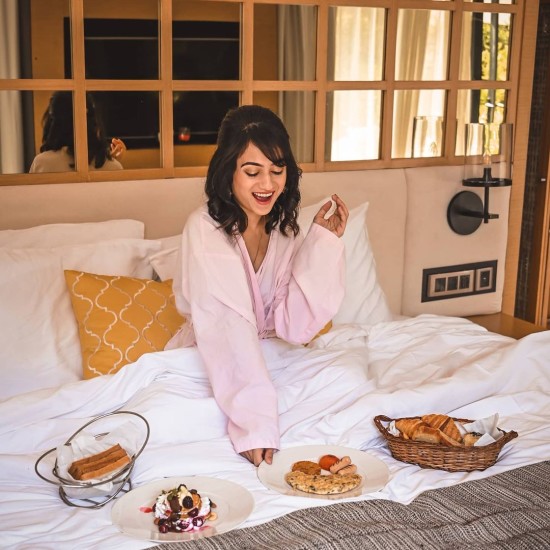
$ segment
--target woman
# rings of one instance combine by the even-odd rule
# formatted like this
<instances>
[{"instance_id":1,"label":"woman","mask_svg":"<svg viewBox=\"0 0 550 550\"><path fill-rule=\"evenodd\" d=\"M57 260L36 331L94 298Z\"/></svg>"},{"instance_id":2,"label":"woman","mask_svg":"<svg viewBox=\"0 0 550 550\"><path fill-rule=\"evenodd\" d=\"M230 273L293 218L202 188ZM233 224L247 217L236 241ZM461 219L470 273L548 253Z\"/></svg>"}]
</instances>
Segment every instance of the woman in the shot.
<instances>
[{"instance_id":1,"label":"woman","mask_svg":"<svg viewBox=\"0 0 550 550\"><path fill-rule=\"evenodd\" d=\"M280 119L268 109L259 106L247 105L230 111L223 120L218 135L217 148L209 165L205 186L207 205L191 214L183 231L177 274L173 281L177 308L188 319L166 348L196 345L206 367L216 401L228 418L228 431L235 450L257 466L264 460L271 465L273 452L279 448L277 397L261 350L260 339L278 337L292 343L307 343L329 322L340 306L344 293L344 247L342 239L349 213L342 200L334 194L335 212L329 216L330 200L319 210L306 237L300 233L297 220L300 199L299 180L301 175L290 146L288 133Z\"/></svg>"},{"instance_id":2,"label":"woman","mask_svg":"<svg viewBox=\"0 0 550 550\"><path fill-rule=\"evenodd\" d=\"M72 91L59 91L52 94L48 107L43 116L43 134L40 152L34 159L30 169L30 173L46 172L60 172L71 171L75 170L74 153L74 136ZM119 170L123 168L119 161L127 148L121 139L113 138L109 144L103 134L92 98L88 93L86 97L87 117L88 160L90 170Z\"/></svg>"}]
</instances>

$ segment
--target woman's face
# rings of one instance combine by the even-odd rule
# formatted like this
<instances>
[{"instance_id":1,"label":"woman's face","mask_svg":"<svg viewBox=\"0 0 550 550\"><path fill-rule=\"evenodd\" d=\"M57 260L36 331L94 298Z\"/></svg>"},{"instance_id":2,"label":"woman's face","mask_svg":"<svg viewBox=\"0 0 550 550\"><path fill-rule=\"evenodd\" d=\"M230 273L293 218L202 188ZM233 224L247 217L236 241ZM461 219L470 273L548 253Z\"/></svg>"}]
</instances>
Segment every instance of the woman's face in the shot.
<instances>
[{"instance_id":1,"label":"woman's face","mask_svg":"<svg viewBox=\"0 0 550 550\"><path fill-rule=\"evenodd\" d=\"M254 221L265 215L269 214L279 196L283 191L285 186L287 173L286 166L281 167L272 163L253 143L249 143L246 149L237 159L236 168L233 178L233 194L237 202L245 212L249 221Z\"/></svg>"}]
</instances>

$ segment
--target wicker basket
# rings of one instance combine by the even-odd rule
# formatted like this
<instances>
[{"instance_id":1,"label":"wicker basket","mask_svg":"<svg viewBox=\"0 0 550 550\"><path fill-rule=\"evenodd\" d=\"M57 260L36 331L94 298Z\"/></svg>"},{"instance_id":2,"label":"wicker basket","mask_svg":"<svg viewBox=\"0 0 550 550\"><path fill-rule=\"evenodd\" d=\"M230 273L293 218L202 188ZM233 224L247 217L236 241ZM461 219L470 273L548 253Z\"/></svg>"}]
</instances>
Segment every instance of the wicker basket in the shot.
<instances>
[{"instance_id":1,"label":"wicker basket","mask_svg":"<svg viewBox=\"0 0 550 550\"><path fill-rule=\"evenodd\" d=\"M515 431L503 432L503 436L495 442L484 446L455 447L404 439L400 437L392 435L382 423L388 423L395 420L383 415L374 417L374 423L387 442L392 455L397 460L418 465L423 468L440 469L453 472L462 471L484 470L496 463L501 450L505 444L518 436ZM453 420L463 423L473 422L471 420L454 418ZM411 417L415 419L420 417Z\"/></svg>"}]
</instances>

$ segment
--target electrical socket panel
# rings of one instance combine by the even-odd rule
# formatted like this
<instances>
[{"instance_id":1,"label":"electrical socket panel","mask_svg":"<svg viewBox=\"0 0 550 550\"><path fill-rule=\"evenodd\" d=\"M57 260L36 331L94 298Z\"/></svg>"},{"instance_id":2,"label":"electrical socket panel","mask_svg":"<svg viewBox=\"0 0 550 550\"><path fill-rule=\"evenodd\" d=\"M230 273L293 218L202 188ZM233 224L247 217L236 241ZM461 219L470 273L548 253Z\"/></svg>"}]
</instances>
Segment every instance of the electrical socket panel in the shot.
<instances>
[{"instance_id":1,"label":"electrical socket panel","mask_svg":"<svg viewBox=\"0 0 550 550\"><path fill-rule=\"evenodd\" d=\"M422 285L422 302L453 298L496 291L497 260L489 261L424 269Z\"/></svg>"}]
</instances>

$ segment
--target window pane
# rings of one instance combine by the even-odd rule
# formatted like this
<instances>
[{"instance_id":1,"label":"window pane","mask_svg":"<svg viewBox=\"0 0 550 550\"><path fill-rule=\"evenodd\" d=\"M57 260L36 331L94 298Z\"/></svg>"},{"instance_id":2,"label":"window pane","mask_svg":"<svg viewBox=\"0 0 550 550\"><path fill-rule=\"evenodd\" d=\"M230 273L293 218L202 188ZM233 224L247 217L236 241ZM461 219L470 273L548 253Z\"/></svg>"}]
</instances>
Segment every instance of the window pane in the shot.
<instances>
[{"instance_id":1,"label":"window pane","mask_svg":"<svg viewBox=\"0 0 550 550\"><path fill-rule=\"evenodd\" d=\"M462 47L460 65L460 78L464 80L499 80L503 81L508 79L509 57L511 22L512 18L511 14L495 13L471 13L465 12L463 16L462 37Z\"/></svg>"},{"instance_id":2,"label":"window pane","mask_svg":"<svg viewBox=\"0 0 550 550\"><path fill-rule=\"evenodd\" d=\"M338 81L374 81L383 79L385 24L386 14L384 9L380 8L354 7L330 7L329 11L328 60L328 79Z\"/></svg>"},{"instance_id":3,"label":"window pane","mask_svg":"<svg viewBox=\"0 0 550 550\"><path fill-rule=\"evenodd\" d=\"M0 67L0 79L25 78L54 78L58 79L71 78L70 55L70 19L69 0L52 0L48 2L32 0L28 2L2 2L2 28L9 31L0 34L0 51L6 52L5 61Z\"/></svg>"},{"instance_id":4,"label":"window pane","mask_svg":"<svg viewBox=\"0 0 550 550\"><path fill-rule=\"evenodd\" d=\"M317 7L313 6L256 4L254 8L254 63L253 72L255 80L314 80L316 72Z\"/></svg>"},{"instance_id":5,"label":"window pane","mask_svg":"<svg viewBox=\"0 0 550 550\"><path fill-rule=\"evenodd\" d=\"M382 92L377 90L356 91L348 90L346 91L335 91L327 94L327 120L325 156L326 161L368 160L380 158L380 147Z\"/></svg>"},{"instance_id":6,"label":"window pane","mask_svg":"<svg viewBox=\"0 0 550 550\"><path fill-rule=\"evenodd\" d=\"M159 41L158 0L141 0L139 13L130 0L122 0L115 3L102 0L84 0L85 69L87 79L157 79L159 74Z\"/></svg>"},{"instance_id":7,"label":"window pane","mask_svg":"<svg viewBox=\"0 0 550 550\"><path fill-rule=\"evenodd\" d=\"M125 142L127 150L121 162L125 168L147 168L160 167L159 125L159 93L155 91L141 91L137 92L123 91L113 92L92 92L98 114L104 126L107 139L118 138Z\"/></svg>"},{"instance_id":8,"label":"window pane","mask_svg":"<svg viewBox=\"0 0 550 550\"><path fill-rule=\"evenodd\" d=\"M314 138L315 104L316 97L314 92L258 92L253 95L253 103L269 108L279 115L289 132L292 149L298 163L313 162L314 158Z\"/></svg>"},{"instance_id":9,"label":"window pane","mask_svg":"<svg viewBox=\"0 0 550 550\"><path fill-rule=\"evenodd\" d=\"M240 65L241 5L237 3L211 2L206 2L198 0L175 0L173 18L173 78L181 80L238 80L240 76Z\"/></svg>"},{"instance_id":10,"label":"window pane","mask_svg":"<svg viewBox=\"0 0 550 550\"><path fill-rule=\"evenodd\" d=\"M450 15L447 11L429 10L400 9L398 15L395 79L400 80L446 80L448 71L448 60Z\"/></svg>"},{"instance_id":11,"label":"window pane","mask_svg":"<svg viewBox=\"0 0 550 550\"><path fill-rule=\"evenodd\" d=\"M484 124L489 123L502 124L506 122L507 91L503 89L492 90L488 89L480 90L459 90L457 98L457 135L455 155L464 155L464 149L465 137L464 133L466 124L473 123L479 123Z\"/></svg>"},{"instance_id":12,"label":"window pane","mask_svg":"<svg viewBox=\"0 0 550 550\"><path fill-rule=\"evenodd\" d=\"M176 166L204 166L208 164L215 147L219 127L223 118L228 110L239 105L239 93L218 91L204 92L194 92L178 91L173 94L175 162Z\"/></svg>"},{"instance_id":13,"label":"window pane","mask_svg":"<svg viewBox=\"0 0 550 550\"><path fill-rule=\"evenodd\" d=\"M415 156L424 157L437 157L442 156L443 152L444 121L446 92L442 90L401 90L394 93L394 107L392 133L392 158L411 158Z\"/></svg>"},{"instance_id":14,"label":"window pane","mask_svg":"<svg viewBox=\"0 0 550 550\"><path fill-rule=\"evenodd\" d=\"M2 133L11 138L1 140L0 169L1 174L27 173L35 156L39 150L42 138L42 117L47 108L51 92L36 92L13 90L1 90L0 95L0 123L2 127Z\"/></svg>"}]
</instances>

